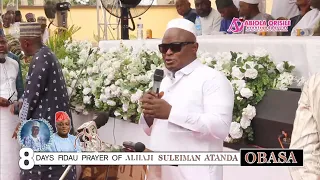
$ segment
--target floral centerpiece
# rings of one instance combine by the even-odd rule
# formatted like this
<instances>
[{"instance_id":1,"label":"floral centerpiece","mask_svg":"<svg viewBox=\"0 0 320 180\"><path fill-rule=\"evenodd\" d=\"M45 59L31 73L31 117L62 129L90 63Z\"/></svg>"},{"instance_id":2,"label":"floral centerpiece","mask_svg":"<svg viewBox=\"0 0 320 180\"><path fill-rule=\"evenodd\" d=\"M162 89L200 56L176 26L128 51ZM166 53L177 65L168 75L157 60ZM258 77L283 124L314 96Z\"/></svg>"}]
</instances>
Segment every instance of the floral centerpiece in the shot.
<instances>
[{"instance_id":1,"label":"floral centerpiece","mask_svg":"<svg viewBox=\"0 0 320 180\"><path fill-rule=\"evenodd\" d=\"M163 67L161 54L156 51L145 50L147 48L139 49L126 47L121 44L117 47L112 48L107 51L103 51L98 48L94 48L90 42L84 41L65 41L65 57L59 59L60 60L68 87L68 91L71 97L71 104L78 113L86 114L90 111L108 111L117 117L133 122L137 122L141 111L138 101L142 94L150 89L153 83L152 78L155 69ZM284 61L276 65L264 49L257 49L253 54L232 52L227 52L212 54L205 52L200 52L198 58L206 65L224 73L230 81L234 89L235 99L233 114L233 119L228 137L225 141L233 143L244 139L249 141L253 140L253 130L251 126L251 121L256 115L256 111L255 106L261 101L267 90L273 89L286 90L297 79L291 74L295 67L289 62Z\"/></svg>"},{"instance_id":2,"label":"floral centerpiece","mask_svg":"<svg viewBox=\"0 0 320 180\"><path fill-rule=\"evenodd\" d=\"M244 139L253 140L253 130L251 126L251 121L256 115L256 111L255 106L261 101L267 90L273 89L285 90L297 79L291 74L295 67L289 62L284 61L276 65L264 49L257 49L253 54L228 52L218 53L213 56L207 53L201 54L200 59L203 63L224 73L230 81L234 88L235 98L233 114L233 122L232 122L228 138L225 140L228 142L235 142Z\"/></svg>"}]
</instances>

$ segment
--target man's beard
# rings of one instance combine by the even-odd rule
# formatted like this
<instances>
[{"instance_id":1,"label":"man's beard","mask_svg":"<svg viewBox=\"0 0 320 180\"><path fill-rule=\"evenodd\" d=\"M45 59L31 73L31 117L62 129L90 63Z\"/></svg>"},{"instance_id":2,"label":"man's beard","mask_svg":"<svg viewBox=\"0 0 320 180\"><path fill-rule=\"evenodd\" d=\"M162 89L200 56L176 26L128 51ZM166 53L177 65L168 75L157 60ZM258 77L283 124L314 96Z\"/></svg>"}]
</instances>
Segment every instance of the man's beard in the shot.
<instances>
[{"instance_id":1,"label":"man's beard","mask_svg":"<svg viewBox=\"0 0 320 180\"><path fill-rule=\"evenodd\" d=\"M4 63L6 61L5 57L6 59L7 54L1 53L0 54L0 63Z\"/></svg>"}]
</instances>

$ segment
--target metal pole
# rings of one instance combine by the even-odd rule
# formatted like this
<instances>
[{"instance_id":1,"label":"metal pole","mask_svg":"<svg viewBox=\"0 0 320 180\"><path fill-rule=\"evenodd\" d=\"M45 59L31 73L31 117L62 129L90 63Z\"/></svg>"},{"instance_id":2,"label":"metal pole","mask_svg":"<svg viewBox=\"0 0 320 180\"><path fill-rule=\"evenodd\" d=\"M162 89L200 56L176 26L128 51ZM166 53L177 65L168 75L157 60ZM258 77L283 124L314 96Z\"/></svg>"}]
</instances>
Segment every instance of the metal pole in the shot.
<instances>
[{"instance_id":1,"label":"metal pole","mask_svg":"<svg viewBox=\"0 0 320 180\"><path fill-rule=\"evenodd\" d=\"M97 34L99 41L100 39L100 18L99 14L100 6L100 0L97 0L96 3L97 18L97 30L98 34Z\"/></svg>"},{"instance_id":2,"label":"metal pole","mask_svg":"<svg viewBox=\"0 0 320 180\"><path fill-rule=\"evenodd\" d=\"M102 7L101 8L103 12L103 19L104 25L103 30L104 28L103 33L103 40L108 40L108 34L107 36L108 30L108 26L107 15L106 10ZM102 6L102 4L100 5ZM101 1L100 2L101 4Z\"/></svg>"},{"instance_id":3,"label":"metal pole","mask_svg":"<svg viewBox=\"0 0 320 180\"><path fill-rule=\"evenodd\" d=\"M18 10L19 6L19 0L16 0L16 2L15 6L16 6L15 10Z\"/></svg>"},{"instance_id":4,"label":"metal pole","mask_svg":"<svg viewBox=\"0 0 320 180\"><path fill-rule=\"evenodd\" d=\"M3 0L0 0L1 12L1 16L3 13Z\"/></svg>"}]
</instances>

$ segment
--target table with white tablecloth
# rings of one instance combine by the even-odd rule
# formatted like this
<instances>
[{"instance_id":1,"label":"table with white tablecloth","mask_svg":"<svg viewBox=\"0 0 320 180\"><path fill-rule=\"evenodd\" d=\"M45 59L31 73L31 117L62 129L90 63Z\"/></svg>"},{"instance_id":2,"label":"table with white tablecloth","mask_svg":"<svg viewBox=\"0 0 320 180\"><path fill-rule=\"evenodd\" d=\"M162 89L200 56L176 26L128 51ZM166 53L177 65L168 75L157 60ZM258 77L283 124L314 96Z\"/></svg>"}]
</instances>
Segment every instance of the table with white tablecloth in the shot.
<instances>
[{"instance_id":1,"label":"table with white tablecloth","mask_svg":"<svg viewBox=\"0 0 320 180\"><path fill-rule=\"evenodd\" d=\"M313 36L309 37L284 37L278 36L274 37L270 36L243 35L237 34L239 35L220 35L212 36L198 37L199 49L200 51L204 51L212 53L233 51L234 52L244 52L253 53L258 48L263 48L268 51L269 55L275 62L288 61L292 62L296 67L294 74L298 76L308 77L309 75L320 71L320 37ZM133 40L99 41L99 47L104 50L107 50L113 47L119 47L121 41L125 46L131 46L135 48L147 48L153 50L158 50L158 46L161 42L161 39L150 39L146 40Z\"/></svg>"}]
</instances>

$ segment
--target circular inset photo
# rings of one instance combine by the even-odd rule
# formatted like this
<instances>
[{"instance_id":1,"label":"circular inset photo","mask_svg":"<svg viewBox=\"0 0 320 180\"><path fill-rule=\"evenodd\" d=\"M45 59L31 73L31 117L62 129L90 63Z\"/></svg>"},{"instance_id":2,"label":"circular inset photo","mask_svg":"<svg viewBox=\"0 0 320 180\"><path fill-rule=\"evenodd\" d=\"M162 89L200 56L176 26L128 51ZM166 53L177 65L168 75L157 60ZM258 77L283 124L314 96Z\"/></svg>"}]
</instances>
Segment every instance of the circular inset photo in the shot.
<instances>
[{"instance_id":1,"label":"circular inset photo","mask_svg":"<svg viewBox=\"0 0 320 180\"><path fill-rule=\"evenodd\" d=\"M26 148L30 148L34 151L46 151L50 145L52 140L53 135L53 131L52 127L46 120L42 119L35 119L33 120L28 120L23 122L18 132L18 139L22 147Z\"/></svg>"}]
</instances>

